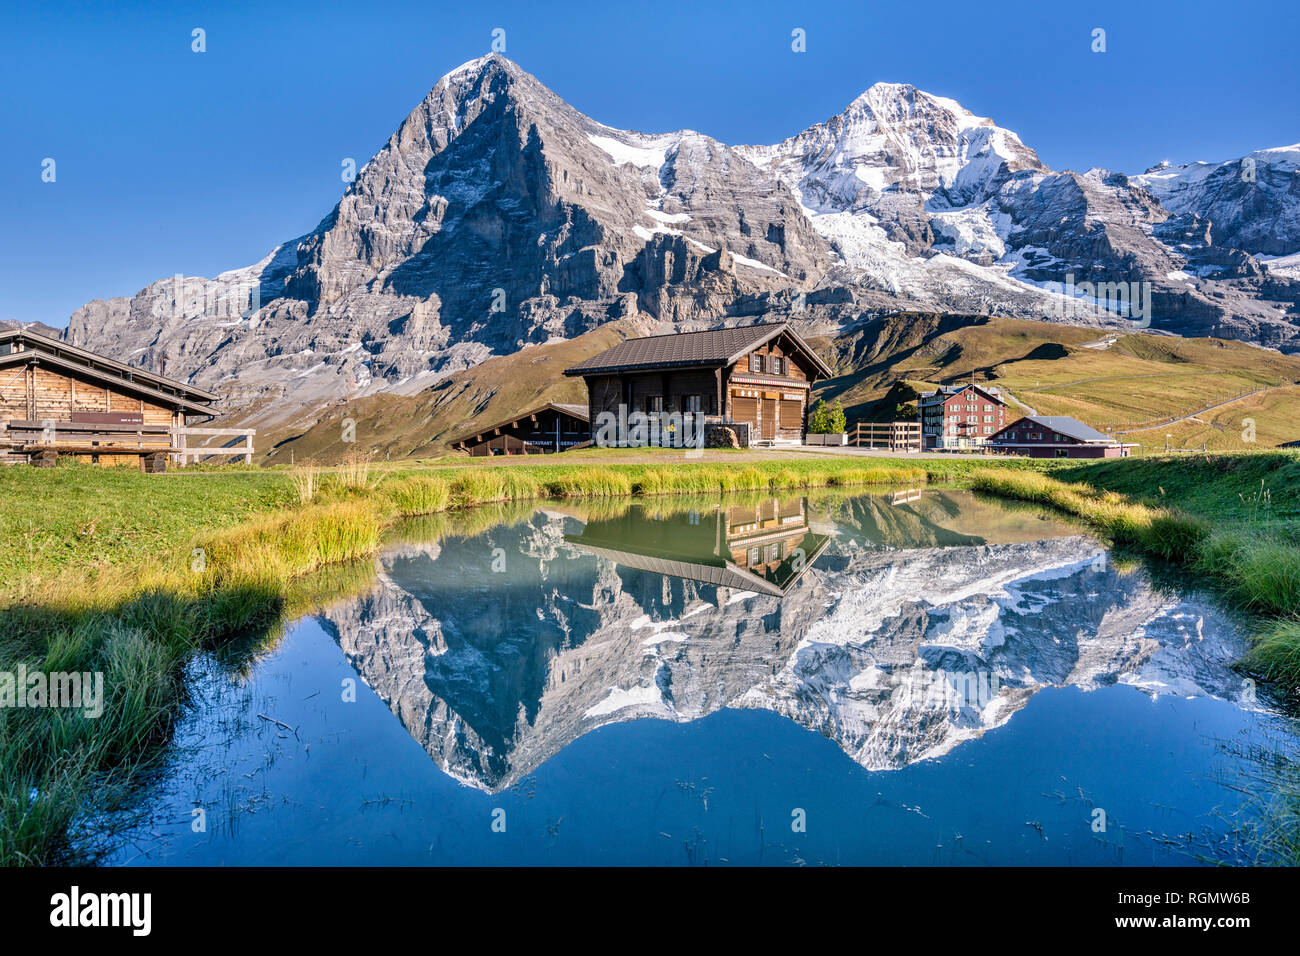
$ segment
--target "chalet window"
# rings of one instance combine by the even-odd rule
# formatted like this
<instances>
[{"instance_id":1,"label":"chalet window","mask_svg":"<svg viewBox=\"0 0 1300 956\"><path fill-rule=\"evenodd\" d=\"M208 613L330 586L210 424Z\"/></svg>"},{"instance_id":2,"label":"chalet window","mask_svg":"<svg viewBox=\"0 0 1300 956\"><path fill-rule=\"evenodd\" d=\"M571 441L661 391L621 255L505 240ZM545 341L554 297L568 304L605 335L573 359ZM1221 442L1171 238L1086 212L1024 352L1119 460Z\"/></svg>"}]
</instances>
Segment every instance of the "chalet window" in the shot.
<instances>
[{"instance_id":1,"label":"chalet window","mask_svg":"<svg viewBox=\"0 0 1300 956\"><path fill-rule=\"evenodd\" d=\"M703 412L703 396L696 394L692 394L683 396L683 411L693 413L699 413Z\"/></svg>"},{"instance_id":2,"label":"chalet window","mask_svg":"<svg viewBox=\"0 0 1300 956\"><path fill-rule=\"evenodd\" d=\"M773 356L771 370L773 374L780 375L784 374L784 361L782 357L778 356Z\"/></svg>"},{"instance_id":3,"label":"chalet window","mask_svg":"<svg viewBox=\"0 0 1300 956\"><path fill-rule=\"evenodd\" d=\"M644 400L645 407L644 410L648 413L658 413L664 411L663 402L663 395L647 395Z\"/></svg>"},{"instance_id":4,"label":"chalet window","mask_svg":"<svg viewBox=\"0 0 1300 956\"><path fill-rule=\"evenodd\" d=\"M1068 449L1060 448L1055 449L1055 457L1060 458L1064 458L1068 457Z\"/></svg>"},{"instance_id":5,"label":"chalet window","mask_svg":"<svg viewBox=\"0 0 1300 956\"><path fill-rule=\"evenodd\" d=\"M754 352L749 359L749 371L761 374L764 370L763 356Z\"/></svg>"},{"instance_id":6,"label":"chalet window","mask_svg":"<svg viewBox=\"0 0 1300 956\"><path fill-rule=\"evenodd\" d=\"M760 559L760 549L756 547L749 549L749 565L753 566L758 564Z\"/></svg>"}]
</instances>

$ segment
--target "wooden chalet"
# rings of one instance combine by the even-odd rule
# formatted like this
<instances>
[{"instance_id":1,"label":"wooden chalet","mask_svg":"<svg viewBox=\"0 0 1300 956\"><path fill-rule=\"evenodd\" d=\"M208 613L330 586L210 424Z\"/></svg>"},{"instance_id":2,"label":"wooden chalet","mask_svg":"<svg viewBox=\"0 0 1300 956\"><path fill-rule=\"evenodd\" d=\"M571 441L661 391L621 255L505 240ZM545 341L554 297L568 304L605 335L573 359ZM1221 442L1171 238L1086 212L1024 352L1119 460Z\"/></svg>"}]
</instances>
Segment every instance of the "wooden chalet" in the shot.
<instances>
[{"instance_id":1,"label":"wooden chalet","mask_svg":"<svg viewBox=\"0 0 1300 956\"><path fill-rule=\"evenodd\" d=\"M581 376L588 385L588 420L594 424L602 413L642 413L651 415L691 412L705 416L705 422L735 426L741 444L798 444L804 440L810 391L813 383L832 374L831 370L787 323L757 325L629 339L564 371L565 376Z\"/></svg>"},{"instance_id":2,"label":"wooden chalet","mask_svg":"<svg viewBox=\"0 0 1300 956\"><path fill-rule=\"evenodd\" d=\"M24 329L0 330L0 461L50 465L62 453L102 465L137 464L145 471L163 471L168 457L178 458L185 453L185 435L196 432L186 427L191 417L212 418L211 404L217 395Z\"/></svg>"},{"instance_id":3,"label":"wooden chalet","mask_svg":"<svg viewBox=\"0 0 1300 956\"><path fill-rule=\"evenodd\" d=\"M829 536L811 531L804 498L772 499L753 504L730 506L713 506L707 510L682 512L661 517L648 515L649 506L633 506L619 517L588 522L580 534L565 536L565 540L628 568L777 597L785 595L830 543Z\"/></svg>"},{"instance_id":4,"label":"wooden chalet","mask_svg":"<svg viewBox=\"0 0 1300 956\"><path fill-rule=\"evenodd\" d=\"M452 447L466 451L472 456L556 453L587 444L591 440L587 406L574 404L548 403L506 421L466 434L451 442Z\"/></svg>"}]
</instances>

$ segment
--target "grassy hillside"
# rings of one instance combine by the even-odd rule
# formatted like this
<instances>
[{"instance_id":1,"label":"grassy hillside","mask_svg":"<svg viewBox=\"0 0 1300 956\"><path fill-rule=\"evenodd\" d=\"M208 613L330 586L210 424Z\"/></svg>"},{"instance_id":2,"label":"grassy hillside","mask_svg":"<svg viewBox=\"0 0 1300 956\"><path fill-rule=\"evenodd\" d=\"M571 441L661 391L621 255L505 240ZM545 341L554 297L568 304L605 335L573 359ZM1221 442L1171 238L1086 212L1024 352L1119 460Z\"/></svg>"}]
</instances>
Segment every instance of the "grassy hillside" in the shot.
<instances>
[{"instance_id":1,"label":"grassy hillside","mask_svg":"<svg viewBox=\"0 0 1300 956\"><path fill-rule=\"evenodd\" d=\"M619 320L572 340L528 348L512 355L491 358L477 366L452 375L435 386L412 396L381 394L327 407L306 430L291 427L258 435L261 462L267 464L314 461L325 463L338 462L357 452L378 460L423 459L449 454L448 442L475 428L490 425L548 401L586 403L583 380L563 377L562 370L631 336L646 334L634 320ZM343 421L354 420L356 443L343 442Z\"/></svg>"},{"instance_id":2,"label":"grassy hillside","mask_svg":"<svg viewBox=\"0 0 1300 956\"><path fill-rule=\"evenodd\" d=\"M1169 433L1172 447L1253 450L1300 438L1300 391L1291 386L1300 379L1300 357L1283 355L1240 342L1207 338L1192 339L999 318L976 318L972 324L954 326L949 316L899 316L900 329L868 325L822 345L842 374L818 386L820 396L842 398L851 419L880 420L907 409L918 389L971 380L994 383L1040 414L1073 416L1100 429L1126 433L1125 440L1162 448ZM1168 421L1226 400L1231 404L1166 428ZM1255 419L1255 444L1243 441L1244 418ZM1259 390L1264 392L1236 400L1238 396Z\"/></svg>"},{"instance_id":3,"label":"grassy hillside","mask_svg":"<svg viewBox=\"0 0 1300 956\"><path fill-rule=\"evenodd\" d=\"M973 380L999 384L1021 405L1013 411L1072 416L1152 449L1164 448L1168 433L1172 447L1252 451L1300 438L1299 359L1234 341L1175 337L991 317L906 313L869 319L835 337L809 337L809 342L838 373L815 389L820 397L842 399L850 420L881 421L914 417L917 393L944 384ZM645 334L649 328L634 320L621 320L577 338L487 360L413 396L377 395L331 406L306 420L259 431L260 463L337 462L358 451L377 460L427 459L450 455L449 442L472 429L499 422L546 401L584 402L583 382L562 376L563 369L628 337ZM342 423L350 417L355 423L356 444L343 443ZM1232 403L1195 416L1195 420L1169 422L1229 399ZM1254 444L1242 441L1246 418L1254 419Z\"/></svg>"}]
</instances>

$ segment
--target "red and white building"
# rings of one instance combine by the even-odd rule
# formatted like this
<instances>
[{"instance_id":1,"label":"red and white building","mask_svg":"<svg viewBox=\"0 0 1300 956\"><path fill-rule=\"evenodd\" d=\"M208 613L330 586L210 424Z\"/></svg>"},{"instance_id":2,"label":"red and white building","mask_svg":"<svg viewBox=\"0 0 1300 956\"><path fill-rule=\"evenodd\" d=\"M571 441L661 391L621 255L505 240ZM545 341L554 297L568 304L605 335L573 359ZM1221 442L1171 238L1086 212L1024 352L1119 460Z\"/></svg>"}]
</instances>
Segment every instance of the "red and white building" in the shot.
<instances>
[{"instance_id":1,"label":"red and white building","mask_svg":"<svg viewBox=\"0 0 1300 956\"><path fill-rule=\"evenodd\" d=\"M1007 424L1007 401L999 388L982 385L969 384L942 386L936 391L921 394L918 405L918 412L922 429L922 445L925 450L960 449L980 448Z\"/></svg>"},{"instance_id":2,"label":"red and white building","mask_svg":"<svg viewBox=\"0 0 1300 956\"><path fill-rule=\"evenodd\" d=\"M1028 416L1016 420L994 435L988 443L988 450L1037 458L1110 458L1128 457L1137 444L1124 444L1071 417L1059 416Z\"/></svg>"}]
</instances>

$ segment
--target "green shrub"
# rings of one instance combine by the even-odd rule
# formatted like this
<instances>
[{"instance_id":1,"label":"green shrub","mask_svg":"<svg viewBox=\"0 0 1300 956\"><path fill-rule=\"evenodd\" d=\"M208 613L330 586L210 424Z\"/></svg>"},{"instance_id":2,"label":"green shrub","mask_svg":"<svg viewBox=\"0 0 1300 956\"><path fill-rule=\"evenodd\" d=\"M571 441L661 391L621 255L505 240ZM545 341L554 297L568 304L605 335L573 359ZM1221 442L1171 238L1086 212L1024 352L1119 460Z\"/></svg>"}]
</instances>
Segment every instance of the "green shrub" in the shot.
<instances>
[{"instance_id":1,"label":"green shrub","mask_svg":"<svg viewBox=\"0 0 1300 956\"><path fill-rule=\"evenodd\" d=\"M847 424L845 412L839 399L828 405L823 398L818 400L809 411L808 426L808 432L816 434L841 434L847 431Z\"/></svg>"}]
</instances>

